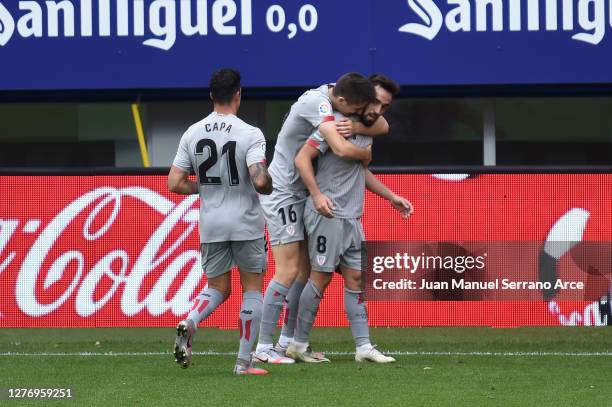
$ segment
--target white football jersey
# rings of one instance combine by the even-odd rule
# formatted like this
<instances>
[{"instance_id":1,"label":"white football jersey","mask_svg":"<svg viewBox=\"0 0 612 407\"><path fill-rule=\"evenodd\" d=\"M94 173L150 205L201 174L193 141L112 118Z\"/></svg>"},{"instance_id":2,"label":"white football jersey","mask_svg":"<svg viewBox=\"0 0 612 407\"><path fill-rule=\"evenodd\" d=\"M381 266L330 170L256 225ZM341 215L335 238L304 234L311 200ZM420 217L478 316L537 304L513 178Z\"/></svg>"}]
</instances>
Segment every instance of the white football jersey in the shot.
<instances>
[{"instance_id":1,"label":"white football jersey","mask_svg":"<svg viewBox=\"0 0 612 407\"><path fill-rule=\"evenodd\" d=\"M257 194L251 181L248 166L265 161L266 143L261 130L246 123L234 115L224 115L213 112L208 117L193 125L182 136L173 165L188 172L194 170L198 178L200 201L200 238L202 243L248 240L258 239L264 236L264 219Z\"/></svg>"}]
</instances>

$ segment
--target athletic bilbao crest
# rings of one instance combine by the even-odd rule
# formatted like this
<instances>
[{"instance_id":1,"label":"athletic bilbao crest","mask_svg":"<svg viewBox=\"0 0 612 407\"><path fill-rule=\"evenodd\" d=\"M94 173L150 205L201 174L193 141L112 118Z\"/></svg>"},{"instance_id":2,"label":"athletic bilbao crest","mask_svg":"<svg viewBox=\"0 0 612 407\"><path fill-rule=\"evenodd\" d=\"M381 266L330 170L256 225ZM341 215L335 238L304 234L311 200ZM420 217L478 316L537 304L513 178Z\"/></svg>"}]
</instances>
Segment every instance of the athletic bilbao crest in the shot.
<instances>
[{"instance_id":1,"label":"athletic bilbao crest","mask_svg":"<svg viewBox=\"0 0 612 407\"><path fill-rule=\"evenodd\" d=\"M326 256L324 255L317 255L317 263L321 266L325 263L326 259Z\"/></svg>"},{"instance_id":2,"label":"athletic bilbao crest","mask_svg":"<svg viewBox=\"0 0 612 407\"><path fill-rule=\"evenodd\" d=\"M295 232L295 226L293 225L288 225L286 229L287 233L291 236L294 236Z\"/></svg>"}]
</instances>

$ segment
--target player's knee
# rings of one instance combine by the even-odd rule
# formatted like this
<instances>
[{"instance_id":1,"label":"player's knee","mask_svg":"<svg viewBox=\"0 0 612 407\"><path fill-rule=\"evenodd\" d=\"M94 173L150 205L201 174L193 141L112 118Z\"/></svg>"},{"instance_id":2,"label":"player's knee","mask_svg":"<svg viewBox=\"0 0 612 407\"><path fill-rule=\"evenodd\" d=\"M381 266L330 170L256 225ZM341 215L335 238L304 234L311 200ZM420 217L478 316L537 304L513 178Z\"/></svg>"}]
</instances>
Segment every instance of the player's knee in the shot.
<instances>
[{"instance_id":1,"label":"player's knee","mask_svg":"<svg viewBox=\"0 0 612 407\"><path fill-rule=\"evenodd\" d=\"M362 287L361 280L345 280L345 287L350 290L353 291L361 291Z\"/></svg>"},{"instance_id":2,"label":"player's knee","mask_svg":"<svg viewBox=\"0 0 612 407\"><path fill-rule=\"evenodd\" d=\"M231 287L227 287L222 290L219 291L223 294L224 300L228 298L231 294Z\"/></svg>"},{"instance_id":3,"label":"player's knee","mask_svg":"<svg viewBox=\"0 0 612 407\"><path fill-rule=\"evenodd\" d=\"M302 283L306 283L307 282L310 275L310 264L308 264L308 268L302 267L302 264L297 275L296 280Z\"/></svg>"},{"instance_id":4,"label":"player's knee","mask_svg":"<svg viewBox=\"0 0 612 407\"><path fill-rule=\"evenodd\" d=\"M315 286L319 291L323 292L331 281L332 277L332 273L319 272L313 270L310 276L310 280Z\"/></svg>"},{"instance_id":5,"label":"player's knee","mask_svg":"<svg viewBox=\"0 0 612 407\"><path fill-rule=\"evenodd\" d=\"M288 287L291 286L296 279L298 273L297 269L293 270L288 268L277 268L273 279L279 283L284 285Z\"/></svg>"},{"instance_id":6,"label":"player's knee","mask_svg":"<svg viewBox=\"0 0 612 407\"><path fill-rule=\"evenodd\" d=\"M275 271L274 280L284 285L290 286L296 279L300 271L299 263L295 261L280 261L276 259L276 269Z\"/></svg>"},{"instance_id":7,"label":"player's knee","mask_svg":"<svg viewBox=\"0 0 612 407\"><path fill-rule=\"evenodd\" d=\"M359 291L362 289L363 285L361 273L345 273L344 276L345 283L345 287L353 291Z\"/></svg>"},{"instance_id":8,"label":"player's knee","mask_svg":"<svg viewBox=\"0 0 612 407\"><path fill-rule=\"evenodd\" d=\"M221 284L216 284L209 281L208 284L209 287L214 289L220 292L225 300L226 299L231 295L231 285Z\"/></svg>"},{"instance_id":9,"label":"player's knee","mask_svg":"<svg viewBox=\"0 0 612 407\"><path fill-rule=\"evenodd\" d=\"M246 272L241 271L241 283L243 292L255 291L255 292L259 291L260 292L262 288L263 284L263 273L261 274Z\"/></svg>"}]
</instances>

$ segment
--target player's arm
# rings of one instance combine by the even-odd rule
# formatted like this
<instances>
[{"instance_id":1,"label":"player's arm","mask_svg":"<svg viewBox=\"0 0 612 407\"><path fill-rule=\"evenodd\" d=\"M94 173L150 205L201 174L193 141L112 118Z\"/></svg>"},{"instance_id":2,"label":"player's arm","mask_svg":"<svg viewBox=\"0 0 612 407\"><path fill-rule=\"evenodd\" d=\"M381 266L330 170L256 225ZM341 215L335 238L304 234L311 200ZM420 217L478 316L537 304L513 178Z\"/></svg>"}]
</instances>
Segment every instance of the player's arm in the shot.
<instances>
[{"instance_id":1,"label":"player's arm","mask_svg":"<svg viewBox=\"0 0 612 407\"><path fill-rule=\"evenodd\" d=\"M319 156L319 150L307 142L298 153L294 161L297 169L313 200L315 208L320 214L329 218L333 217L332 211L333 209L333 204L331 200L321 192L318 186L314 172L314 168L312 162L315 158Z\"/></svg>"},{"instance_id":2,"label":"player's arm","mask_svg":"<svg viewBox=\"0 0 612 407\"><path fill-rule=\"evenodd\" d=\"M364 162L364 165L368 165L371 160L371 147L364 148L360 148L346 140L336 129L335 122L331 121L323 122L319 127L319 132L332 150L336 155L342 158L346 158Z\"/></svg>"},{"instance_id":3,"label":"player's arm","mask_svg":"<svg viewBox=\"0 0 612 407\"><path fill-rule=\"evenodd\" d=\"M174 193L185 195L197 194L200 186L195 182L189 179L189 173L193 167L190 158L188 143L189 136L191 128L181 137L179 144L178 149L170 169L167 182L169 190Z\"/></svg>"},{"instance_id":4,"label":"player's arm","mask_svg":"<svg viewBox=\"0 0 612 407\"><path fill-rule=\"evenodd\" d=\"M394 208L399 211L404 219L408 218L413 212L413 207L411 203L403 197L399 196L394 193L374 176L370 170L366 168L365 173L366 188L371 192L389 201Z\"/></svg>"},{"instance_id":5,"label":"player's arm","mask_svg":"<svg viewBox=\"0 0 612 407\"><path fill-rule=\"evenodd\" d=\"M268 195L272 193L273 189L273 184L272 179L264 162L263 162L253 164L248 167L251 181L255 189L259 194Z\"/></svg>"},{"instance_id":6,"label":"player's arm","mask_svg":"<svg viewBox=\"0 0 612 407\"><path fill-rule=\"evenodd\" d=\"M384 117L380 116L372 126L367 126L359 121L353 121L348 118L344 118L336 122L336 130L344 137L349 137L355 134L359 134L371 137L375 137L385 135L389 133L389 127L388 123Z\"/></svg>"},{"instance_id":7,"label":"player's arm","mask_svg":"<svg viewBox=\"0 0 612 407\"><path fill-rule=\"evenodd\" d=\"M171 192L184 195L198 194L198 184L188 178L189 174L184 170L173 165L172 164L168 177L168 187Z\"/></svg>"},{"instance_id":8,"label":"player's arm","mask_svg":"<svg viewBox=\"0 0 612 407\"><path fill-rule=\"evenodd\" d=\"M246 156L246 164L248 168L251 181L254 188L259 194L268 195L272 193L273 189L273 181L268 171L266 163L266 141L264 136L260 129L254 127L253 130L250 134L249 145Z\"/></svg>"}]
</instances>

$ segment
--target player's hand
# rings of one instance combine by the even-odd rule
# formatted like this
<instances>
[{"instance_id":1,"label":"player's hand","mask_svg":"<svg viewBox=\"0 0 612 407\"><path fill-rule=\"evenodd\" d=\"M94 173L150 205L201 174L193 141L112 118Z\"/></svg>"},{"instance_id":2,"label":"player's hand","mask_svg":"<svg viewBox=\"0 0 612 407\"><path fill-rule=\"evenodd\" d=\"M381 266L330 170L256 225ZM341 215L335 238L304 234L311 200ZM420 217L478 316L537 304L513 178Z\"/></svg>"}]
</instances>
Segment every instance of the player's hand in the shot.
<instances>
[{"instance_id":1,"label":"player's hand","mask_svg":"<svg viewBox=\"0 0 612 407\"><path fill-rule=\"evenodd\" d=\"M413 211L413 205L406 199L398 195L394 195L391 199L390 202L393 207L400 212L403 219L406 219L412 215Z\"/></svg>"},{"instance_id":2,"label":"player's hand","mask_svg":"<svg viewBox=\"0 0 612 407\"><path fill-rule=\"evenodd\" d=\"M346 138L353 136L355 134L355 130L353 121L347 118L344 118L340 120L335 122L336 128L339 134Z\"/></svg>"},{"instance_id":3,"label":"player's hand","mask_svg":"<svg viewBox=\"0 0 612 407\"><path fill-rule=\"evenodd\" d=\"M367 146L366 148L368 155L362 162L363 167L367 169L369 165L372 160L372 150L371 145Z\"/></svg>"},{"instance_id":4,"label":"player's hand","mask_svg":"<svg viewBox=\"0 0 612 407\"><path fill-rule=\"evenodd\" d=\"M318 196L313 196L313 202L316 210L320 214L328 218L333 218L333 214L332 212L334 207L332 201L328 197L323 194L316 195Z\"/></svg>"}]
</instances>

